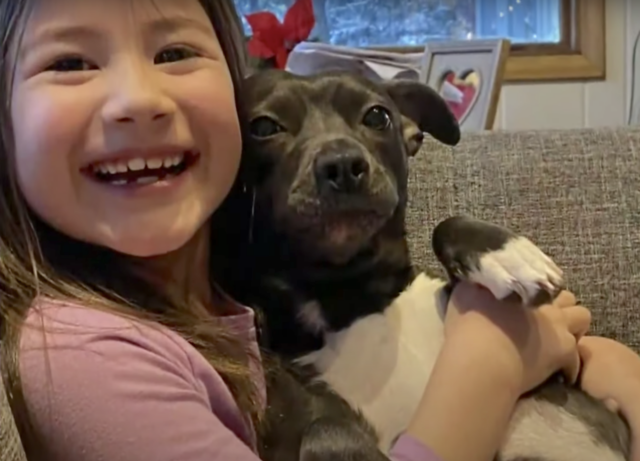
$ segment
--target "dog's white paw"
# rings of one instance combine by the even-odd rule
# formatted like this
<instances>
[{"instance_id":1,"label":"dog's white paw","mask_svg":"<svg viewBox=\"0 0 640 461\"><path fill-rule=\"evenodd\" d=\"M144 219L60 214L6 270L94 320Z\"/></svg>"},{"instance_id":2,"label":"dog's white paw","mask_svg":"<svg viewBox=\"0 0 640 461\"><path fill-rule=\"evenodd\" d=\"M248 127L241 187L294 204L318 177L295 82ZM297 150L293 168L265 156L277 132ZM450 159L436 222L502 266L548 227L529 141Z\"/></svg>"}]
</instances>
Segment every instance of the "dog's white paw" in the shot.
<instances>
[{"instance_id":1,"label":"dog's white paw","mask_svg":"<svg viewBox=\"0 0 640 461\"><path fill-rule=\"evenodd\" d=\"M490 290L497 299L503 299L515 292L522 298L524 304L528 304L541 290L553 294L562 287L564 283L562 271L548 256L527 238L519 236L508 241L502 249L484 254L480 257L478 267L468 274L468 279Z\"/></svg>"}]
</instances>

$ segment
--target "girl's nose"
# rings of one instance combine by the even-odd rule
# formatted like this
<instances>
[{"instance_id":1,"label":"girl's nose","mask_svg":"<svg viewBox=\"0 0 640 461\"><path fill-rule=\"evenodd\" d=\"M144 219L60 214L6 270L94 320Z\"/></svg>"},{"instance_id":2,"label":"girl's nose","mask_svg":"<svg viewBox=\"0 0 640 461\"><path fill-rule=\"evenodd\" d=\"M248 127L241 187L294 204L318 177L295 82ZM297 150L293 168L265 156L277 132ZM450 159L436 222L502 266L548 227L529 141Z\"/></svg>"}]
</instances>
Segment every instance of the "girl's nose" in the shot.
<instances>
[{"instance_id":1,"label":"girl's nose","mask_svg":"<svg viewBox=\"0 0 640 461\"><path fill-rule=\"evenodd\" d=\"M171 118L175 112L176 108L175 102L167 95L157 83L152 72L144 72L139 70L129 72L114 83L113 88L103 109L103 119L106 124L126 124L145 125Z\"/></svg>"}]
</instances>

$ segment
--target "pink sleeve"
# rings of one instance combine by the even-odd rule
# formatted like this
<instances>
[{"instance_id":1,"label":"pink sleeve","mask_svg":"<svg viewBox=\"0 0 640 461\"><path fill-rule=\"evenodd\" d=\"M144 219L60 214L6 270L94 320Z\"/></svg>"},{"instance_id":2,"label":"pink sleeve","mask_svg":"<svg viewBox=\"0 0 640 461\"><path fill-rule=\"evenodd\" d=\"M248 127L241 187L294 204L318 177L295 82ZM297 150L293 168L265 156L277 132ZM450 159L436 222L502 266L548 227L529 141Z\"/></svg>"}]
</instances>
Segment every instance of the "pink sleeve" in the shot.
<instances>
[{"instance_id":1,"label":"pink sleeve","mask_svg":"<svg viewBox=\"0 0 640 461\"><path fill-rule=\"evenodd\" d=\"M74 334L47 334L46 359L42 347L42 332L24 330L22 342L21 369L26 398L45 443L47 461L138 461L143 460L166 461L258 461L257 457L247 444L223 420L235 417L235 405L229 406L228 392L221 383L220 402L209 401L205 388L194 374L185 351L171 339L140 335L138 326L125 328L120 327L85 334L76 330Z\"/></svg>"},{"instance_id":2,"label":"pink sleeve","mask_svg":"<svg viewBox=\"0 0 640 461\"><path fill-rule=\"evenodd\" d=\"M441 459L431 450L419 441L410 435L404 434L398 438L391 450L390 457L392 461L441 461Z\"/></svg>"}]
</instances>

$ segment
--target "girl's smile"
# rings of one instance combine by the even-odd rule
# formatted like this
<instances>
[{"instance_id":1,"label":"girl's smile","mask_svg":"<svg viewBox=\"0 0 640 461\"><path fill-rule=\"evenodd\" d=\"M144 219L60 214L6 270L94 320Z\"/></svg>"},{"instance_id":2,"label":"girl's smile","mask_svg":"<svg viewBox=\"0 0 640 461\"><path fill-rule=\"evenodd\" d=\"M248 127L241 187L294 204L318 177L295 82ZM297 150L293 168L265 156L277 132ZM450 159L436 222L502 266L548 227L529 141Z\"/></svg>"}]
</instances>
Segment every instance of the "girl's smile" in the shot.
<instances>
[{"instance_id":1,"label":"girl's smile","mask_svg":"<svg viewBox=\"0 0 640 461\"><path fill-rule=\"evenodd\" d=\"M182 148L178 146L168 146L137 150L132 150L116 153L103 160L93 162L80 170L90 179L104 185L130 189L148 188L148 186L165 186L175 183L177 179L190 172L192 168L196 166L200 157L200 153L193 149Z\"/></svg>"}]
</instances>

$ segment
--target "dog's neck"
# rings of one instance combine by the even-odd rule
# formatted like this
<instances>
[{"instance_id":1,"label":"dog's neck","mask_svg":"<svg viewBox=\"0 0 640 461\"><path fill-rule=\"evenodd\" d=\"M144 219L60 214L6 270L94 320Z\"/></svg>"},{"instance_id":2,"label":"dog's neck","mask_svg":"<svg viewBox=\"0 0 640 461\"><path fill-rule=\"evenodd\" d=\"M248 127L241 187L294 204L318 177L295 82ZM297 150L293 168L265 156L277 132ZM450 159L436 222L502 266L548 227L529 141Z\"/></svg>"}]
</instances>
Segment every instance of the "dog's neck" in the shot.
<instances>
[{"instance_id":1,"label":"dog's neck","mask_svg":"<svg viewBox=\"0 0 640 461\"><path fill-rule=\"evenodd\" d=\"M273 224L260 218L256 220L249 256L258 265L252 269L261 279L257 299L250 301L264 313L269 334L268 346L281 354L294 356L321 347L325 333L344 329L359 318L383 311L416 277L411 262L406 238L404 209L399 207L391 218L372 239L368 247L344 264L318 263L296 251L289 238L273 231Z\"/></svg>"},{"instance_id":2,"label":"dog's neck","mask_svg":"<svg viewBox=\"0 0 640 461\"><path fill-rule=\"evenodd\" d=\"M311 257L300 247L292 243L291 237L275 231L276 227L267 217L258 218L255 223L251 253L270 272L284 276L289 281L307 289L313 289L319 285L332 285L362 279L368 280L395 273L397 269L405 269L411 265L406 237L405 218L404 210L399 207L365 247L347 261L338 263Z\"/></svg>"}]
</instances>

